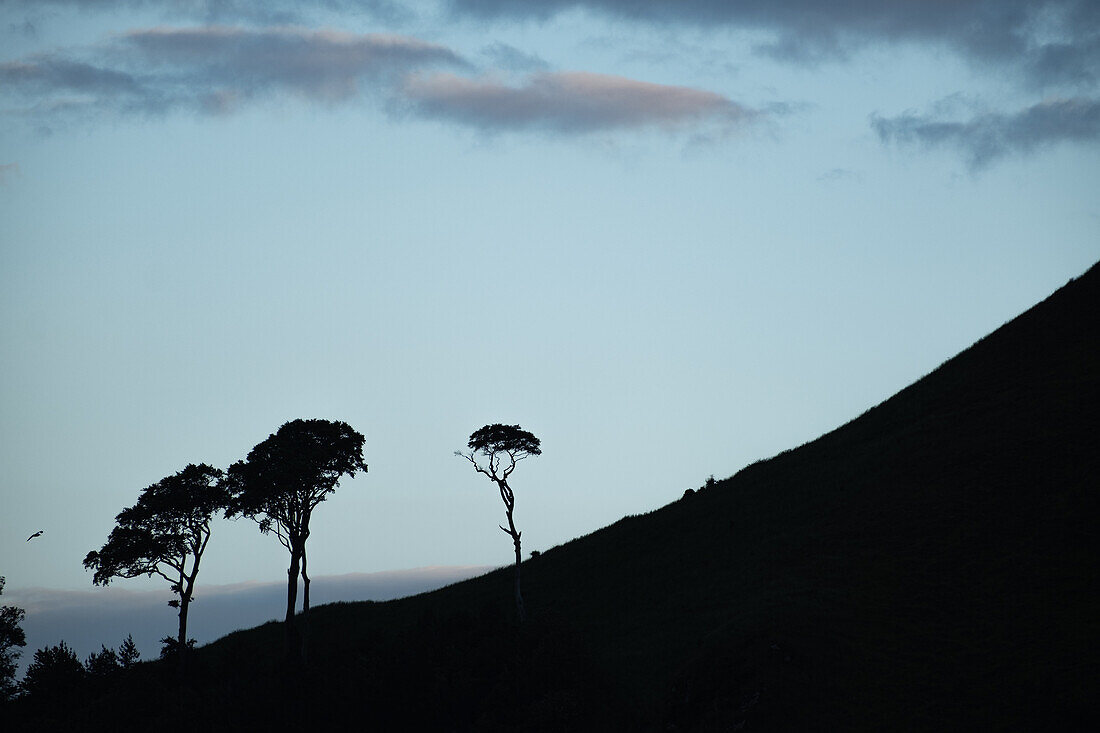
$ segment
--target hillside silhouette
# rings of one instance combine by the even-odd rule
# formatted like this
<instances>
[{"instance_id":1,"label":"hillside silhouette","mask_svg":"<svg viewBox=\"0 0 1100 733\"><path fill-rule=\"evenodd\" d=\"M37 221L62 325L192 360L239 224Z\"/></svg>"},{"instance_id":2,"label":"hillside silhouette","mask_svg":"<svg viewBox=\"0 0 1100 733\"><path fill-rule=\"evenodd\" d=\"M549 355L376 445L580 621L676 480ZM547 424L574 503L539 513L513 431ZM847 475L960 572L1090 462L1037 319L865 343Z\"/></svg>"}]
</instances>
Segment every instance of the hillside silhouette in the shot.
<instances>
[{"instance_id":1,"label":"hillside silhouette","mask_svg":"<svg viewBox=\"0 0 1100 733\"><path fill-rule=\"evenodd\" d=\"M109 691L76 695L67 707L19 700L14 713L43 726L109 726L123 716L148 728L332 725L350 721L402 730L787 730L979 728L989 730L1065 727L1095 716L1100 616L1094 545L1100 468L1100 271L1099 265L860 417L800 447L759 462L646 515L630 517L523 562L527 624L516 624L510 567L424 595L383 603L330 604L312 609L307 667L291 680L282 671L281 628L275 623L235 633L197 651L188 678L179 683L170 664L141 664Z\"/></svg>"}]
</instances>

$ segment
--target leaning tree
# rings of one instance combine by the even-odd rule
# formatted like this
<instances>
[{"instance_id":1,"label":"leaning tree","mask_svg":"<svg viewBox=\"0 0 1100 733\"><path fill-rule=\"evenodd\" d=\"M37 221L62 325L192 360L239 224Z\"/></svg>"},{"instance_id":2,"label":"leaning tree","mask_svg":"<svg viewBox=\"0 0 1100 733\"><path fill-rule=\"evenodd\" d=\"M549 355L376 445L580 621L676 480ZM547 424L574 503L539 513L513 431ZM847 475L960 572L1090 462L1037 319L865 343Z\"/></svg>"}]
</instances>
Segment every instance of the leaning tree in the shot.
<instances>
[{"instance_id":1,"label":"leaning tree","mask_svg":"<svg viewBox=\"0 0 1100 733\"><path fill-rule=\"evenodd\" d=\"M518 616L521 623L525 620L525 611L521 591L521 532L517 531L513 519L515 501L513 492L507 481L519 461L529 456L541 454L540 441L531 433L522 429L517 425L494 424L485 426L471 434L468 443L469 453L455 452L470 462L477 472L483 474L496 484L505 506L508 527L497 525L513 539L515 554L515 567L514 590ZM485 459L484 464L477 462L478 454Z\"/></svg>"},{"instance_id":2,"label":"leaning tree","mask_svg":"<svg viewBox=\"0 0 1100 733\"><path fill-rule=\"evenodd\" d=\"M308 621L309 599L309 579L306 567L306 542L310 534L309 524L313 510L334 491L343 475L354 476L357 471L368 471L362 455L365 438L344 422L315 419L305 420L298 419L284 424L264 441L254 447L245 461L239 461L228 469L227 479L232 496L227 517L246 516L257 522L262 533L273 533L290 554L285 622L288 655L300 658L301 649L294 623L299 573L304 583L303 613Z\"/></svg>"},{"instance_id":3,"label":"leaning tree","mask_svg":"<svg viewBox=\"0 0 1100 733\"><path fill-rule=\"evenodd\" d=\"M115 526L101 550L89 552L83 562L86 569L94 570L93 584L106 586L114 578L128 578L157 575L168 581L176 598L168 604L178 609L179 625L177 639L172 643L181 653L188 648L187 619L201 560L211 535L211 519L226 506L229 497L223 481L224 472L206 464L189 464L183 470L143 489L135 505L117 514Z\"/></svg>"}]
</instances>

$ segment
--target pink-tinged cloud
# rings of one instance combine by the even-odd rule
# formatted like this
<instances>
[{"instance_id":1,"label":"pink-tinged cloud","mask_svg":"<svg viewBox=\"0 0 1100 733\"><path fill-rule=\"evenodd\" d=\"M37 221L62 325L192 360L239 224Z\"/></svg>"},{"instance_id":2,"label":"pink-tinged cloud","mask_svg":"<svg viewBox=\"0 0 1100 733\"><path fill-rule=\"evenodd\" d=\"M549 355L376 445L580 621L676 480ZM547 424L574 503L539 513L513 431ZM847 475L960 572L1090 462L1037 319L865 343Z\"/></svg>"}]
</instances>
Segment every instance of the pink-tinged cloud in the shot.
<instances>
[{"instance_id":1,"label":"pink-tinged cloud","mask_svg":"<svg viewBox=\"0 0 1100 733\"><path fill-rule=\"evenodd\" d=\"M539 131L567 134L646 128L725 134L773 111L751 109L715 92L594 73L536 71L516 85L489 76L467 77L472 65L450 48L411 37L385 34L356 34L330 30L205 26L188 28L162 27L127 32L99 50L92 63L55 54L0 65L0 78L10 90L31 100L33 109L51 112L77 94L83 110L93 113L164 113L185 108L212 114L228 114L253 101L284 93L332 105L366 97L418 116L475 127L484 131ZM545 62L498 43L485 51L514 70L521 65L532 69ZM440 67L463 73L441 72Z\"/></svg>"},{"instance_id":2,"label":"pink-tinged cloud","mask_svg":"<svg viewBox=\"0 0 1100 733\"><path fill-rule=\"evenodd\" d=\"M348 99L360 92L360 81L384 82L414 69L440 65L464 67L468 64L450 48L409 37L386 34L356 34L330 30L312 30L297 28L271 28L259 30L216 26L195 28L156 28L131 32L123 37L124 45L139 52L145 63L157 68L170 68L192 88L205 88L209 91L247 96L271 89L284 89L316 99L335 101Z\"/></svg>"},{"instance_id":3,"label":"pink-tinged cloud","mask_svg":"<svg viewBox=\"0 0 1100 733\"><path fill-rule=\"evenodd\" d=\"M403 88L404 97L420 116L458 122L487 131L501 131L538 129L561 133L582 133L606 130L654 127L669 129L716 124L726 127L747 122L760 114L719 94L703 90L644 82L616 76L583 72L543 72L531 76L521 86L512 86L490 79L473 79L445 73L409 77Z\"/></svg>"}]
</instances>

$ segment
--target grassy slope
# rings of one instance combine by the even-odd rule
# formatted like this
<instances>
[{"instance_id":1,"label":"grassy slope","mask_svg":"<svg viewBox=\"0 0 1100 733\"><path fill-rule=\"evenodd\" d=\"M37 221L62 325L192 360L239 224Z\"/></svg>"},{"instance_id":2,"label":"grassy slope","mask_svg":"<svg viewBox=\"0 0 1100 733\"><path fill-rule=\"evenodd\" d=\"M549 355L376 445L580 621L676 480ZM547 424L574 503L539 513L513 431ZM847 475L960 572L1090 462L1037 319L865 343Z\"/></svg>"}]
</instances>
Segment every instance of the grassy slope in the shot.
<instances>
[{"instance_id":1,"label":"grassy slope","mask_svg":"<svg viewBox=\"0 0 1100 733\"><path fill-rule=\"evenodd\" d=\"M511 596L509 571L504 570L414 598L379 604L336 604L315 609L311 623L312 708L346 716L361 707L371 719L410 724L420 716L439 727L511 729L517 715L526 728L577 729L601 715L658 730L847 728L1044 727L1094 710L1100 624L1095 555L1087 542L1096 535L1100 388L1100 265L860 418L799 448L747 467L729 479L644 516L630 517L524 563L524 588L532 623L520 632L506 621ZM203 676L194 694L215 721L277 678L282 631L274 624L231 635L199 651Z\"/></svg>"},{"instance_id":2,"label":"grassy slope","mask_svg":"<svg viewBox=\"0 0 1100 733\"><path fill-rule=\"evenodd\" d=\"M1100 266L859 418L808 444L747 468L716 486L645 516L628 518L525 563L526 594L532 614L566 619L626 695L682 727L766 720L772 726L816 721L872 727L883 722L923 728L961 720L1012 725L1027 720L1046 721L1088 709L1096 681L1100 624L1095 558L1086 540L1094 538L1100 456ZM424 605L474 607L486 597L508 598L508 575L498 573L426 596L379 606L325 610L345 623L382 624L417 615Z\"/></svg>"},{"instance_id":3,"label":"grassy slope","mask_svg":"<svg viewBox=\"0 0 1100 733\"><path fill-rule=\"evenodd\" d=\"M804 446L748 467L714 487L641 517L632 517L524 563L526 595L531 615L560 619L582 640L594 664L623 698L680 728L719 727L743 721L771 728L808 723L925 728L966 721L1013 727L1028 720L1042 722L1087 710L1096 681L1100 624L1095 558L1086 540L1094 538L1100 456L1100 266L859 418ZM508 601L509 575L500 572L424 596L394 603L327 607L315 613L316 651L322 656L353 627L387 629L420 617L426 607L476 609L494 597Z\"/></svg>"}]
</instances>

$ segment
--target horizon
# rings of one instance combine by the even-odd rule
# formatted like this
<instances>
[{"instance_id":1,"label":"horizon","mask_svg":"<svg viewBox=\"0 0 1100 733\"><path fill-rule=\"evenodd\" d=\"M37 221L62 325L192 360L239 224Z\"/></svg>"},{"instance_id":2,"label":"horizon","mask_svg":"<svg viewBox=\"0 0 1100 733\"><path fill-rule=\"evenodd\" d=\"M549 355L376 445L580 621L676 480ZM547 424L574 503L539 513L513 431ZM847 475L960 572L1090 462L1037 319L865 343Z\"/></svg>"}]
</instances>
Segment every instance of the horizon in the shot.
<instances>
[{"instance_id":1,"label":"horizon","mask_svg":"<svg viewBox=\"0 0 1100 733\"><path fill-rule=\"evenodd\" d=\"M102 645L115 649L130 634L145 660L158 659L162 638L170 633L177 621L175 610L166 603L174 597L169 588L132 590L117 582L105 587L79 590L60 590L34 587L10 591L6 587L0 605L16 606L27 611L22 627L26 635L26 646L17 664L17 676L21 676L33 658L33 651L65 641L83 660ZM281 608L285 607L286 581L248 582L198 587L196 611L188 634L200 647L236 631L279 620ZM458 567L440 566L370 573L352 573L312 578L313 606L337 602L388 601L430 591L497 569L490 566Z\"/></svg>"},{"instance_id":2,"label":"horizon","mask_svg":"<svg viewBox=\"0 0 1100 733\"><path fill-rule=\"evenodd\" d=\"M515 472L516 518L526 556L676 500L684 491L806 442L858 416L1047 296L1100 259L1100 66L1097 10L1074 0L997 3L969 0L945 12L908 1L879 9L815 14L778 2L774 11L695 0L650 13L613 0L544 3L447 0L189 4L9 0L0 10L0 353L6 377L0 391L0 574L8 579L1 605L33 586L73 592L92 588L80 558L104 543L117 515L144 487L195 462L226 468L289 419L343 420L365 436L368 473L343 482L313 517L309 567L326 577L432 566L495 567L511 560L499 496L454 453L482 424L517 423L541 439L544 451ZM248 521L217 523L196 590L286 578L287 552ZM119 589L157 593L162 579L115 580Z\"/></svg>"}]
</instances>

